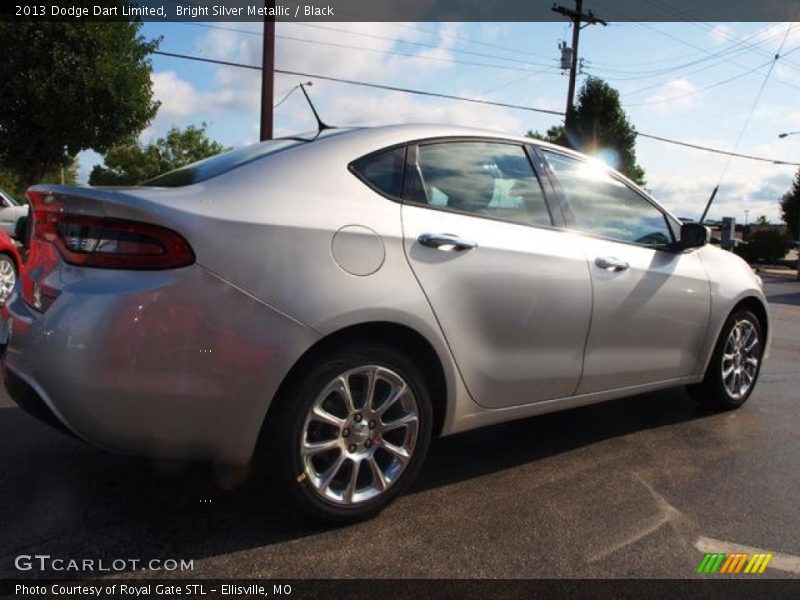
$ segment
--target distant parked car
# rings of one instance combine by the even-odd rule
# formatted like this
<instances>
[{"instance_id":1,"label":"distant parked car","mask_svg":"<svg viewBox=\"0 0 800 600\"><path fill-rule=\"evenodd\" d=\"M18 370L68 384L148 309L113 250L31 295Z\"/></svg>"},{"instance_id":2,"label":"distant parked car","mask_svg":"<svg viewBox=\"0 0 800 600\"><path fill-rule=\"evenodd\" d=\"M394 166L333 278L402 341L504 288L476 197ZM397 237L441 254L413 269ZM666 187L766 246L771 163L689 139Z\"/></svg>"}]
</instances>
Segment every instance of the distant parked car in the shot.
<instances>
[{"instance_id":1,"label":"distant parked car","mask_svg":"<svg viewBox=\"0 0 800 600\"><path fill-rule=\"evenodd\" d=\"M37 416L99 446L130 453L244 464L257 452L295 506L327 520L348 522L374 515L409 485L421 467L432 436L685 384L700 403L725 410L742 406L754 389L768 343L769 325L761 281L741 258L708 245L709 229L698 223L681 223L628 179L588 157L545 142L464 128L412 125L323 132L309 140L298 137L274 140L221 154L127 189L41 185L27 191L32 210L25 267L0 319L0 359L10 397ZM454 465L472 458L451 456Z\"/></svg>"},{"instance_id":2,"label":"distant parked car","mask_svg":"<svg viewBox=\"0 0 800 600\"><path fill-rule=\"evenodd\" d=\"M14 288L21 263L20 255L11 237L3 231L0 231L0 304L4 303Z\"/></svg>"},{"instance_id":3,"label":"distant parked car","mask_svg":"<svg viewBox=\"0 0 800 600\"><path fill-rule=\"evenodd\" d=\"M0 187L0 230L12 237L15 235L17 221L28 213L28 207L18 201L8 192Z\"/></svg>"}]
</instances>

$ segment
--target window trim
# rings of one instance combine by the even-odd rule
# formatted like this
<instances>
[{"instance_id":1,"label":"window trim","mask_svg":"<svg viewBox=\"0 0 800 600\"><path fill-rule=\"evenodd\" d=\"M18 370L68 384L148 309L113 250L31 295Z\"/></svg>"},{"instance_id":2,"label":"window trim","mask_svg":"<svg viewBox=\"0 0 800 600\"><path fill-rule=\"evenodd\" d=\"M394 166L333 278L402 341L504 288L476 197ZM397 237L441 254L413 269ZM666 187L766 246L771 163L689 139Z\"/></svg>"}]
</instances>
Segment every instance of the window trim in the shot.
<instances>
[{"instance_id":1,"label":"window trim","mask_svg":"<svg viewBox=\"0 0 800 600\"><path fill-rule=\"evenodd\" d=\"M542 154L542 159L550 179L559 199L559 204L563 214L565 223L565 230L587 237L661 251L668 251L669 244L665 245L653 245L643 244L635 241L621 240L578 229L573 216L564 208L569 206L566 201L564 190L558 177L546 157L547 152L583 163L587 163L588 159L580 155L576 155L553 148L534 145L538 152ZM642 198L661 214L671 238L673 245L676 241L675 228L669 214L651 198L646 194L631 185L618 173L614 169L608 168L608 175Z\"/></svg>"},{"instance_id":2,"label":"window trim","mask_svg":"<svg viewBox=\"0 0 800 600\"><path fill-rule=\"evenodd\" d=\"M403 204L403 199L406 192L408 165L409 144L405 142L385 147L368 153L349 162L347 166L348 171L375 192L384 197L394 202ZM397 196L390 194L379 188L370 181L356 168L356 164L364 160L393 151L398 149L403 149L404 153L402 178L401 185L401 195Z\"/></svg>"},{"instance_id":3,"label":"window trim","mask_svg":"<svg viewBox=\"0 0 800 600\"><path fill-rule=\"evenodd\" d=\"M494 222L505 223L527 227L554 230L563 230L561 226L557 224L556 214L552 205L553 190L548 188L549 181L545 182L535 163L532 159L526 143L510 139L479 136L443 136L432 138L426 138L409 142L406 157L406 172L417 165L418 148L421 146L451 143L489 143L509 145L519 148L527 159L532 172L540 186L547 211L550 217L550 225L538 223L525 223L515 220L505 219L490 215L483 215L473 212L456 209L445 206L436 206L419 200L410 195L410 179L406 174L405 179L403 204L444 212L484 219Z\"/></svg>"}]
</instances>

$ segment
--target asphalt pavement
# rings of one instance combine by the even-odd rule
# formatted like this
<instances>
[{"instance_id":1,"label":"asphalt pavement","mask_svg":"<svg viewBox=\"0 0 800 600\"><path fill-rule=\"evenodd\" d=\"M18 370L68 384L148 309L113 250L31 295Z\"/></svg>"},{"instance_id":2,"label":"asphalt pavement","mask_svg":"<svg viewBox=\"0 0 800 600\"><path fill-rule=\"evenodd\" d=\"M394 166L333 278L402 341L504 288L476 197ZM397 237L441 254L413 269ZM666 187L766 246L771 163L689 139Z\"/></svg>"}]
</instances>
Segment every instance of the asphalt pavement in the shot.
<instances>
[{"instance_id":1,"label":"asphalt pavement","mask_svg":"<svg viewBox=\"0 0 800 600\"><path fill-rule=\"evenodd\" d=\"M375 519L347 528L321 528L289 517L264 482L252 477L245 484L234 486L229 473L214 473L209 467L122 457L102 452L48 428L14 406L4 393L0 398L0 578L41 575L15 569L16 556L42 554L68 559L191 559L192 572L162 571L157 576L228 577L522 577L692 577L705 552L732 552L741 547L775 554L764 576L800 578L800 307L800 282L772 277L767 282L774 335L771 354L754 395L741 410L724 413L702 412L682 389L659 392L487 428L436 440L416 486ZM123 575L154 576L134 569Z\"/></svg>"}]
</instances>

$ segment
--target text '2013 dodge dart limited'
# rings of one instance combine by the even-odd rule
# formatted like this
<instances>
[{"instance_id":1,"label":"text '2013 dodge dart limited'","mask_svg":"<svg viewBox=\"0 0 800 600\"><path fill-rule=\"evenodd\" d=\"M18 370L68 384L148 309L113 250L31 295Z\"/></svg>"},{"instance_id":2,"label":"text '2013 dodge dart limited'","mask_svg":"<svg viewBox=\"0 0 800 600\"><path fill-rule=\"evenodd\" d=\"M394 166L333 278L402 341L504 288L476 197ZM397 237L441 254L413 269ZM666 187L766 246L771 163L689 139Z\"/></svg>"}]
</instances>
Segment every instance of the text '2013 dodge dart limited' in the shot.
<instances>
[{"instance_id":1,"label":"text '2013 dodge dart limited'","mask_svg":"<svg viewBox=\"0 0 800 600\"><path fill-rule=\"evenodd\" d=\"M370 129L329 130L309 138L278 139L222 154L130 188L34 187L27 193L32 206L28 259L4 312L1 343L6 385L20 406L93 444L120 452L245 464L258 452L296 505L318 517L343 523L375 514L410 484L422 465L431 437L671 386L687 385L698 401L720 408L738 408L753 391L767 344L768 316L759 278L738 257L708 245L708 229L697 223L682 224L630 181L586 156L533 140L456 127L396 126Z\"/></svg>"}]
</instances>

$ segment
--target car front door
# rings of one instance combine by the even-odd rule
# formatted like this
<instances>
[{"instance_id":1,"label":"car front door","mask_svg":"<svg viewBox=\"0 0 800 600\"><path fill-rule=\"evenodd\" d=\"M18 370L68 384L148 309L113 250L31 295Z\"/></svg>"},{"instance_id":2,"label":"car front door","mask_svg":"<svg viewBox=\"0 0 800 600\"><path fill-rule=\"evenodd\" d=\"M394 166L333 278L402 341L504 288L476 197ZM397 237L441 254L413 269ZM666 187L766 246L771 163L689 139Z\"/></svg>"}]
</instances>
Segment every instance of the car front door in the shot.
<instances>
[{"instance_id":1,"label":"car front door","mask_svg":"<svg viewBox=\"0 0 800 600\"><path fill-rule=\"evenodd\" d=\"M554 151L541 150L555 180L568 226L581 234L581 244L589 264L593 286L593 314L584 359L584 367L578 393L583 394L681 378L694 372L705 337L710 309L710 289L707 277L696 250L677 252L665 248L674 240L675 228L666 214L641 193L598 164Z\"/></svg>"},{"instance_id":2,"label":"car front door","mask_svg":"<svg viewBox=\"0 0 800 600\"><path fill-rule=\"evenodd\" d=\"M591 283L583 251L576 234L555 229L547 198L533 166L536 158L521 144L482 140L455 140L421 143L409 148L402 215L406 256L433 309L470 394L478 404L488 407L505 407L573 395L578 384L591 309Z\"/></svg>"}]
</instances>

